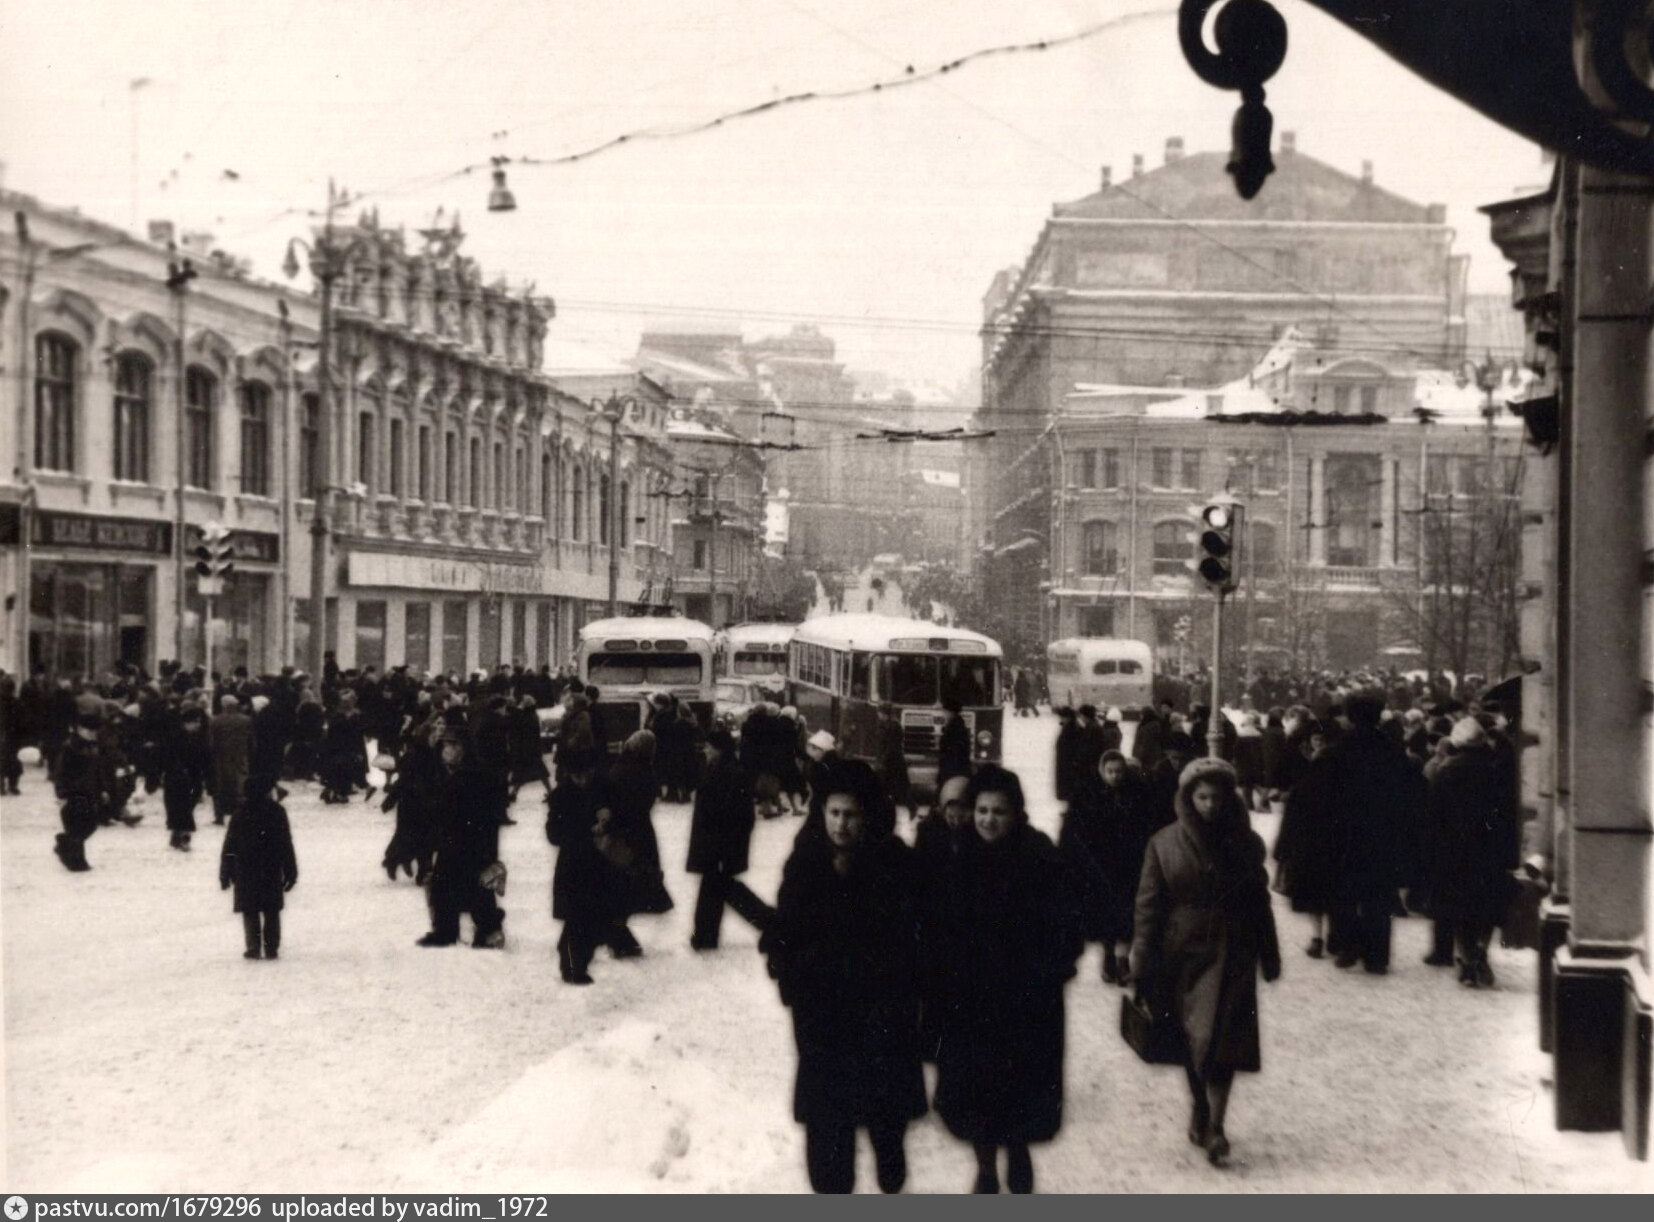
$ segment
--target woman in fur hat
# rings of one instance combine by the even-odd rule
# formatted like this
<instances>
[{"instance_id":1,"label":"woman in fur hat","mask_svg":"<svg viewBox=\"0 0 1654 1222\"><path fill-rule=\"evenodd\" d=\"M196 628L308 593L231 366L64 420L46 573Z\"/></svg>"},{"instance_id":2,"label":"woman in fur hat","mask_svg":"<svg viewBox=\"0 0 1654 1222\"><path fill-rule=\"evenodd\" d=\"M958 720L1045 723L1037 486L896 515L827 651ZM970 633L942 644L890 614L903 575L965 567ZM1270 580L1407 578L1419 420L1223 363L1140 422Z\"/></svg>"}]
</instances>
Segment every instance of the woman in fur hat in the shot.
<instances>
[{"instance_id":1,"label":"woman in fur hat","mask_svg":"<svg viewBox=\"0 0 1654 1222\"><path fill-rule=\"evenodd\" d=\"M1150 839L1137 896L1130 967L1145 997L1177 1020L1186 1038L1186 1073L1194 1102L1188 1138L1205 1149L1212 1164L1221 1165L1231 1149L1223 1126L1235 1072L1261 1069L1256 981L1260 967L1266 981L1278 979L1281 964L1265 869L1265 844L1252 830L1230 766L1219 760L1201 759L1189 763L1182 772L1175 802L1177 821Z\"/></svg>"}]
</instances>

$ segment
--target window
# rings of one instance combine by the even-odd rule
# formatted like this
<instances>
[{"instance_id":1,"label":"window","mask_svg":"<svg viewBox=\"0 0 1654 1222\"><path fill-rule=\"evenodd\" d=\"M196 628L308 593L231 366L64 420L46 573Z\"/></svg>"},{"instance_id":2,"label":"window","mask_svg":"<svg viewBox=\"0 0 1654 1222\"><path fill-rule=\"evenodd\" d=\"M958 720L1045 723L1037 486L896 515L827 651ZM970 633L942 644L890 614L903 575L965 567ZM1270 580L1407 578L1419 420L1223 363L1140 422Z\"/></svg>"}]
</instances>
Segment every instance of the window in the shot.
<instances>
[{"instance_id":1,"label":"window","mask_svg":"<svg viewBox=\"0 0 1654 1222\"><path fill-rule=\"evenodd\" d=\"M249 381L241 387L241 490L245 495L266 496L270 495L270 440L271 390L266 384Z\"/></svg>"},{"instance_id":2,"label":"window","mask_svg":"<svg viewBox=\"0 0 1654 1222\"><path fill-rule=\"evenodd\" d=\"M127 353L117 359L115 374L114 415L114 479L147 482L149 478L149 437L152 383L152 369L147 359L137 354Z\"/></svg>"},{"instance_id":3,"label":"window","mask_svg":"<svg viewBox=\"0 0 1654 1222\"><path fill-rule=\"evenodd\" d=\"M550 525L553 515L554 494L552 457L548 454L542 454L540 465L541 516Z\"/></svg>"},{"instance_id":4,"label":"window","mask_svg":"<svg viewBox=\"0 0 1654 1222\"><path fill-rule=\"evenodd\" d=\"M1108 576L1118 573L1117 528L1115 523L1103 521L1086 522L1083 528L1083 573L1089 576Z\"/></svg>"},{"instance_id":5,"label":"window","mask_svg":"<svg viewBox=\"0 0 1654 1222\"><path fill-rule=\"evenodd\" d=\"M361 669L371 665L382 669L385 661L386 613L386 603L382 601L361 601L356 604L356 666Z\"/></svg>"},{"instance_id":6,"label":"window","mask_svg":"<svg viewBox=\"0 0 1654 1222\"><path fill-rule=\"evenodd\" d=\"M574 471L571 483L571 513L570 536L577 541L583 539L585 512L585 486L586 474L583 469L578 468Z\"/></svg>"},{"instance_id":7,"label":"window","mask_svg":"<svg viewBox=\"0 0 1654 1222\"><path fill-rule=\"evenodd\" d=\"M600 546L607 546L610 541L611 517L611 505L610 482L607 474L599 477L598 517L598 541Z\"/></svg>"},{"instance_id":8,"label":"window","mask_svg":"<svg viewBox=\"0 0 1654 1222\"><path fill-rule=\"evenodd\" d=\"M442 666L445 673L463 676L466 671L469 624L468 603L464 600L450 600L443 603L442 642Z\"/></svg>"},{"instance_id":9,"label":"window","mask_svg":"<svg viewBox=\"0 0 1654 1222\"><path fill-rule=\"evenodd\" d=\"M458 463L458 437L452 430L444 433L443 494L444 503L455 506L459 501L458 493L459 468Z\"/></svg>"},{"instance_id":10,"label":"window","mask_svg":"<svg viewBox=\"0 0 1654 1222\"><path fill-rule=\"evenodd\" d=\"M389 454L388 491L393 496L400 497L404 494L405 448L405 425L401 419L393 417L389 423Z\"/></svg>"},{"instance_id":11,"label":"window","mask_svg":"<svg viewBox=\"0 0 1654 1222\"><path fill-rule=\"evenodd\" d=\"M369 493L375 492L374 415L370 412L361 412L358 420L357 479Z\"/></svg>"},{"instance_id":12,"label":"window","mask_svg":"<svg viewBox=\"0 0 1654 1222\"><path fill-rule=\"evenodd\" d=\"M492 508L502 510L508 505L507 486L507 470L504 442L496 441L493 448L493 485L489 502Z\"/></svg>"},{"instance_id":13,"label":"window","mask_svg":"<svg viewBox=\"0 0 1654 1222\"><path fill-rule=\"evenodd\" d=\"M213 458L214 443L213 428L217 394L217 380L212 374L201 368L192 366L187 370L185 391L186 439L186 485L194 488L209 489L213 486L214 463Z\"/></svg>"},{"instance_id":14,"label":"window","mask_svg":"<svg viewBox=\"0 0 1654 1222\"><path fill-rule=\"evenodd\" d=\"M1360 399L1362 412L1368 414L1376 414L1378 410L1378 399L1379 387L1375 385L1360 386Z\"/></svg>"},{"instance_id":15,"label":"window","mask_svg":"<svg viewBox=\"0 0 1654 1222\"><path fill-rule=\"evenodd\" d=\"M629 546L629 524L630 486L629 482L622 482L620 486L619 501L618 537L621 548Z\"/></svg>"},{"instance_id":16,"label":"window","mask_svg":"<svg viewBox=\"0 0 1654 1222\"><path fill-rule=\"evenodd\" d=\"M532 502L532 491L530 484L528 460L526 448L519 445L516 451L516 461L515 488L516 494L515 507L519 513L530 513Z\"/></svg>"},{"instance_id":17,"label":"window","mask_svg":"<svg viewBox=\"0 0 1654 1222\"><path fill-rule=\"evenodd\" d=\"M1085 605L1078 608L1078 625L1079 635L1086 637L1109 637L1113 635L1115 609L1110 603L1101 605Z\"/></svg>"},{"instance_id":18,"label":"window","mask_svg":"<svg viewBox=\"0 0 1654 1222\"><path fill-rule=\"evenodd\" d=\"M417 455L417 480L415 490L417 498L424 501L430 501L432 496L431 471L431 430L429 426L421 425L418 430Z\"/></svg>"},{"instance_id":19,"label":"window","mask_svg":"<svg viewBox=\"0 0 1654 1222\"><path fill-rule=\"evenodd\" d=\"M405 642L404 661L409 667L428 668L431 662L430 653L431 604L427 602L408 602L405 606Z\"/></svg>"},{"instance_id":20,"label":"window","mask_svg":"<svg viewBox=\"0 0 1654 1222\"><path fill-rule=\"evenodd\" d=\"M850 670L850 694L853 698L866 700L871 698L872 668L872 660L869 654L857 652L851 655Z\"/></svg>"},{"instance_id":21,"label":"window","mask_svg":"<svg viewBox=\"0 0 1654 1222\"><path fill-rule=\"evenodd\" d=\"M1373 564L1375 528L1381 525L1378 519L1380 473L1379 458L1375 455L1328 455L1324 472L1326 563L1330 565L1364 567Z\"/></svg>"},{"instance_id":22,"label":"window","mask_svg":"<svg viewBox=\"0 0 1654 1222\"><path fill-rule=\"evenodd\" d=\"M705 540L698 539L693 542L693 568L697 571L704 571L707 566L707 544Z\"/></svg>"},{"instance_id":23,"label":"window","mask_svg":"<svg viewBox=\"0 0 1654 1222\"><path fill-rule=\"evenodd\" d=\"M75 383L78 346L66 336L46 332L36 338L36 371L35 466L42 469L69 472L75 470Z\"/></svg>"},{"instance_id":24,"label":"window","mask_svg":"<svg viewBox=\"0 0 1654 1222\"><path fill-rule=\"evenodd\" d=\"M467 502L471 508L481 508L482 459L480 439L472 437L469 443L468 494Z\"/></svg>"},{"instance_id":25,"label":"window","mask_svg":"<svg viewBox=\"0 0 1654 1222\"><path fill-rule=\"evenodd\" d=\"M298 494L302 497L314 497L317 488L320 429L320 406L319 395L306 393L301 399L299 430L299 477Z\"/></svg>"},{"instance_id":26,"label":"window","mask_svg":"<svg viewBox=\"0 0 1654 1222\"><path fill-rule=\"evenodd\" d=\"M1083 489L1093 489L1097 487L1097 451L1088 449L1078 452L1078 486Z\"/></svg>"},{"instance_id":27,"label":"window","mask_svg":"<svg viewBox=\"0 0 1654 1222\"><path fill-rule=\"evenodd\" d=\"M1350 411L1351 392L1352 388L1348 385L1339 385L1334 387L1333 396L1333 411L1338 414L1346 414Z\"/></svg>"},{"instance_id":28,"label":"window","mask_svg":"<svg viewBox=\"0 0 1654 1222\"><path fill-rule=\"evenodd\" d=\"M1277 452L1273 450L1266 450L1256 453L1255 458L1256 487L1265 490L1280 490L1280 476Z\"/></svg>"},{"instance_id":29,"label":"window","mask_svg":"<svg viewBox=\"0 0 1654 1222\"><path fill-rule=\"evenodd\" d=\"M1117 489L1120 485L1120 455L1118 450L1110 448L1099 451L1101 458L1100 487L1106 489Z\"/></svg>"},{"instance_id":30,"label":"window","mask_svg":"<svg viewBox=\"0 0 1654 1222\"><path fill-rule=\"evenodd\" d=\"M1154 574L1158 576L1171 575L1183 575L1188 571L1186 562L1191 559L1190 545L1185 535L1192 529L1190 524L1180 521L1169 521L1156 524L1153 531L1153 546L1152 561Z\"/></svg>"},{"instance_id":31,"label":"window","mask_svg":"<svg viewBox=\"0 0 1654 1222\"><path fill-rule=\"evenodd\" d=\"M1267 580L1275 578L1279 561L1277 528L1273 523L1253 520L1246 524L1246 543L1251 549L1250 569L1260 579ZM1243 558L1243 567L1247 563Z\"/></svg>"},{"instance_id":32,"label":"window","mask_svg":"<svg viewBox=\"0 0 1654 1222\"><path fill-rule=\"evenodd\" d=\"M703 659L694 653L666 653L649 654L611 653L592 653L587 664L589 682L600 688L616 685L658 685L662 686L699 684L702 680L704 666Z\"/></svg>"},{"instance_id":33,"label":"window","mask_svg":"<svg viewBox=\"0 0 1654 1222\"><path fill-rule=\"evenodd\" d=\"M1202 451L1195 449L1183 449L1181 453L1181 488L1189 490L1199 490L1202 486Z\"/></svg>"},{"instance_id":34,"label":"window","mask_svg":"<svg viewBox=\"0 0 1654 1222\"><path fill-rule=\"evenodd\" d=\"M536 647L539 658L543 662L553 661L555 654L553 618L553 604L547 600L536 604L536 626L537 630Z\"/></svg>"},{"instance_id":35,"label":"window","mask_svg":"<svg viewBox=\"0 0 1654 1222\"><path fill-rule=\"evenodd\" d=\"M511 636L512 660L513 664L528 664L527 630L529 603L520 601L515 604Z\"/></svg>"},{"instance_id":36,"label":"window","mask_svg":"<svg viewBox=\"0 0 1654 1222\"><path fill-rule=\"evenodd\" d=\"M1151 485L1156 488L1169 488L1173 486L1173 451L1168 448L1154 448L1152 452L1152 466Z\"/></svg>"}]
</instances>

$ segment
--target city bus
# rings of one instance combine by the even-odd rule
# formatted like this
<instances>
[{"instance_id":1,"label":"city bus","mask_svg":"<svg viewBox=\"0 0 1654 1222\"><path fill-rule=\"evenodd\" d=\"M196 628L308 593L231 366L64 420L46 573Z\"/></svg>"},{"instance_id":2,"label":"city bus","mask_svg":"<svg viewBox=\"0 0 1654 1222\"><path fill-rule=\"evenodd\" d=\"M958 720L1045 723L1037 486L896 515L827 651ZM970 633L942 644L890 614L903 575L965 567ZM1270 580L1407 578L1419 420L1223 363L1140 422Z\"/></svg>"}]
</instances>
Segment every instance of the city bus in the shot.
<instances>
[{"instance_id":1,"label":"city bus","mask_svg":"<svg viewBox=\"0 0 1654 1222\"><path fill-rule=\"evenodd\" d=\"M911 782L922 796L934 793L940 732L945 720L944 698L958 698L971 739L974 761L999 761L1003 738L1002 650L995 641L978 633L919 620L873 614L839 614L808 620L798 627L791 641L787 680L788 698L813 729L827 729L837 738L841 756L877 763L883 729L880 718L890 717L898 724Z\"/></svg>"},{"instance_id":2,"label":"city bus","mask_svg":"<svg viewBox=\"0 0 1654 1222\"><path fill-rule=\"evenodd\" d=\"M594 621L581 629L575 658L581 683L599 688L598 704L610 753L617 752L628 736L645 727L649 714L649 698L657 693L671 694L690 707L704 730L712 726L715 683L713 629L704 623L679 617L621 617Z\"/></svg>"},{"instance_id":3,"label":"city bus","mask_svg":"<svg viewBox=\"0 0 1654 1222\"><path fill-rule=\"evenodd\" d=\"M791 624L769 623L737 624L724 629L717 635L718 673L720 678L741 679L757 679L773 677L778 687L787 673L789 644L798 626Z\"/></svg>"},{"instance_id":4,"label":"city bus","mask_svg":"<svg viewBox=\"0 0 1654 1222\"><path fill-rule=\"evenodd\" d=\"M1110 638L1070 638L1052 642L1047 649L1047 682L1051 707L1092 705L1098 708L1138 709L1152 705L1153 662L1151 646L1135 640Z\"/></svg>"}]
</instances>

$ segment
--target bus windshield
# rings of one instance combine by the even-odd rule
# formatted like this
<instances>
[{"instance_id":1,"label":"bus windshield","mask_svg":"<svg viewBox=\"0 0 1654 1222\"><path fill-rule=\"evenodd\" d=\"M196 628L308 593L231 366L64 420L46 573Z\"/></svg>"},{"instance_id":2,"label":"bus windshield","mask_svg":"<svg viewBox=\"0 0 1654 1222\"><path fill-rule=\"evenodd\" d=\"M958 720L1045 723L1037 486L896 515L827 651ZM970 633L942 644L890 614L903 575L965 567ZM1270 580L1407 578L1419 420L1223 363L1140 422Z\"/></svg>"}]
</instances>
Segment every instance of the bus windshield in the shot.
<instances>
[{"instance_id":1,"label":"bus windshield","mask_svg":"<svg viewBox=\"0 0 1654 1222\"><path fill-rule=\"evenodd\" d=\"M777 674L785 674L787 667L787 654L784 649L778 652L741 650L734 653L731 660L731 671L735 676L759 676Z\"/></svg>"},{"instance_id":2,"label":"bus windshield","mask_svg":"<svg viewBox=\"0 0 1654 1222\"><path fill-rule=\"evenodd\" d=\"M935 706L948 697L956 698L963 707L983 707L998 704L998 663L994 659L922 655L887 655L878 658L880 699L899 705Z\"/></svg>"},{"instance_id":3,"label":"bus windshield","mask_svg":"<svg viewBox=\"0 0 1654 1222\"><path fill-rule=\"evenodd\" d=\"M591 654L587 666L589 683L598 687L613 686L675 685L683 686L700 684L703 676L703 659L694 653L664 653L660 654L599 652Z\"/></svg>"}]
</instances>

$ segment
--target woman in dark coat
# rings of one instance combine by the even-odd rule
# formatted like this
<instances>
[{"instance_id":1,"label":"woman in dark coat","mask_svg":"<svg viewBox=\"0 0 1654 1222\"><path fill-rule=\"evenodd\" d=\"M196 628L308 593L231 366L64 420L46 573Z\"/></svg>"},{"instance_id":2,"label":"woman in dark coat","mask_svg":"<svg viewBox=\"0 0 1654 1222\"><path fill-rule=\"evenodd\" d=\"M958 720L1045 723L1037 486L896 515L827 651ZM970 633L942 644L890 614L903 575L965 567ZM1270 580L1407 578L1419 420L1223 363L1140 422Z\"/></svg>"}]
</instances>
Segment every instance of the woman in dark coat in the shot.
<instances>
[{"instance_id":1,"label":"woman in dark coat","mask_svg":"<svg viewBox=\"0 0 1654 1222\"><path fill-rule=\"evenodd\" d=\"M911 851L894 835L894 818L873 771L862 763L843 762L814 795L810 817L784 869L774 924L764 940L783 1003L792 1010L798 1057L793 1116L805 1126L807 1167L813 1190L843 1194L854 1189L855 1129L868 1127L882 1191L899 1192L906 1180L905 1127L927 1111L918 1039L918 911L916 879Z\"/></svg>"},{"instance_id":2,"label":"woman in dark coat","mask_svg":"<svg viewBox=\"0 0 1654 1222\"><path fill-rule=\"evenodd\" d=\"M1256 981L1259 968L1268 982L1280 976L1280 956L1270 903L1263 841L1252 831L1229 764L1202 758L1185 767L1177 795L1178 823L1155 834L1147 848L1136 903L1131 969L1149 1003L1170 1013L1183 1031L1187 1055L1185 1067L1193 1101L1189 1140L1204 1147L1212 1164L1221 1164L1230 1151L1223 1125L1235 1072L1261 1069Z\"/></svg>"},{"instance_id":3,"label":"woman in dark coat","mask_svg":"<svg viewBox=\"0 0 1654 1222\"><path fill-rule=\"evenodd\" d=\"M940 1026L935 1107L951 1133L973 1145L978 1165L975 1192L998 1192L997 1149L1007 1148L1007 1182L1012 1193L1032 1192L1034 1177L1029 1145L1055 1138L1062 1121L1065 1026L1064 989L1083 946L1066 864L1047 836L1028 825L1022 788L1016 775L996 765L983 765L972 777L965 797L974 821L952 870L933 891L925 925L927 980L936 991L925 1002L937 1008Z\"/></svg>"},{"instance_id":4,"label":"woman in dark coat","mask_svg":"<svg viewBox=\"0 0 1654 1222\"><path fill-rule=\"evenodd\" d=\"M212 769L212 761L207 737L205 716L198 707L190 706L182 711L167 744L162 765L162 793L171 848L189 851L191 837L196 829L194 811L206 788Z\"/></svg>"},{"instance_id":5,"label":"woman in dark coat","mask_svg":"<svg viewBox=\"0 0 1654 1222\"><path fill-rule=\"evenodd\" d=\"M287 814L275 795L278 777L272 772L252 774L244 786L245 800L231 817L222 845L219 876L222 889L234 888L234 911L242 915L245 940L244 958L255 959L263 958L277 959L281 938L280 913L284 906L284 894L297 883L298 867Z\"/></svg>"},{"instance_id":6,"label":"woman in dark coat","mask_svg":"<svg viewBox=\"0 0 1654 1222\"><path fill-rule=\"evenodd\" d=\"M938 788L953 776L969 776L971 772L971 743L970 734L962 715L962 707L958 700L951 697L942 702L947 716L938 739L938 769L936 783Z\"/></svg>"},{"instance_id":7,"label":"woman in dark coat","mask_svg":"<svg viewBox=\"0 0 1654 1222\"><path fill-rule=\"evenodd\" d=\"M415 730L388 785L382 809L395 811L396 824L382 862L389 878L394 880L399 869L413 875L416 885L425 885L429 878L436 845L439 794L444 778L440 744L442 725L438 719L430 718Z\"/></svg>"},{"instance_id":8,"label":"woman in dark coat","mask_svg":"<svg viewBox=\"0 0 1654 1222\"><path fill-rule=\"evenodd\" d=\"M545 787L548 794L550 777L541 748L541 735L537 708L532 695L524 695L511 711L509 745L510 786L513 799L520 787L537 783Z\"/></svg>"},{"instance_id":9,"label":"woman in dark coat","mask_svg":"<svg viewBox=\"0 0 1654 1222\"><path fill-rule=\"evenodd\" d=\"M610 925L625 909L617 890L617 874L597 843L613 816L606 780L599 778L600 755L596 748L559 752L562 777L548 799L547 840L559 849L552 882L553 918L564 922L558 945L562 981L583 986L593 983L588 968L596 947L605 941Z\"/></svg>"},{"instance_id":10,"label":"woman in dark coat","mask_svg":"<svg viewBox=\"0 0 1654 1222\"><path fill-rule=\"evenodd\" d=\"M1076 723L1074 710L1069 705L1056 708L1059 726L1054 749L1054 785L1056 799L1061 802L1071 802L1086 779L1078 764L1082 745L1080 733Z\"/></svg>"},{"instance_id":11,"label":"woman in dark coat","mask_svg":"<svg viewBox=\"0 0 1654 1222\"><path fill-rule=\"evenodd\" d=\"M346 803L356 788L366 784L366 751L363 725L354 694L347 691L341 695L338 708L328 720L320 751L319 772L323 787L321 797L324 803Z\"/></svg>"},{"instance_id":12,"label":"woman in dark coat","mask_svg":"<svg viewBox=\"0 0 1654 1222\"><path fill-rule=\"evenodd\" d=\"M1293 779L1286 796L1283 815L1272 854L1277 863L1276 889L1290 898L1292 911L1312 916L1312 937L1305 951L1312 958L1322 958L1326 951L1325 920L1337 901L1339 840L1337 779L1326 766L1316 768L1315 759L1325 751L1326 736L1316 723L1288 750L1288 758L1295 758L1291 772ZM1288 775L1284 763L1279 775Z\"/></svg>"},{"instance_id":13,"label":"woman in dark coat","mask_svg":"<svg viewBox=\"0 0 1654 1222\"><path fill-rule=\"evenodd\" d=\"M1495 979L1486 955L1493 931L1503 918L1514 886L1511 873L1520 861L1520 836L1512 791L1486 732L1473 717L1461 718L1450 736L1456 750L1436 773L1429 787L1424 851L1430 912L1457 943L1461 983L1474 988L1492 987Z\"/></svg>"},{"instance_id":14,"label":"woman in dark coat","mask_svg":"<svg viewBox=\"0 0 1654 1222\"><path fill-rule=\"evenodd\" d=\"M1085 781L1064 815L1057 845L1071 865L1085 939L1103 943L1102 977L1105 983L1127 983L1126 957L1130 946L1136 888L1149 839L1160 827L1144 784L1117 750L1104 753L1096 776Z\"/></svg>"},{"instance_id":15,"label":"woman in dark coat","mask_svg":"<svg viewBox=\"0 0 1654 1222\"><path fill-rule=\"evenodd\" d=\"M728 902L747 919L763 927L762 903L736 878L747 870L750 839L755 823L753 794L745 774L736 761L736 745L730 731L720 728L708 735L707 747L710 757L705 783L696 791L688 847L686 871L701 876L695 910L691 947L698 951L715 949L719 944L724 905Z\"/></svg>"},{"instance_id":16,"label":"woman in dark coat","mask_svg":"<svg viewBox=\"0 0 1654 1222\"><path fill-rule=\"evenodd\" d=\"M658 839L652 823L652 811L659 794L659 780L654 766L657 744L653 733L640 729L627 739L608 777L612 816L608 824L608 835L625 848L621 855L627 860L617 884L624 898L623 910L612 925L611 949L617 958L637 957L643 952L626 925L626 915L667 913L674 905L664 885Z\"/></svg>"}]
</instances>

